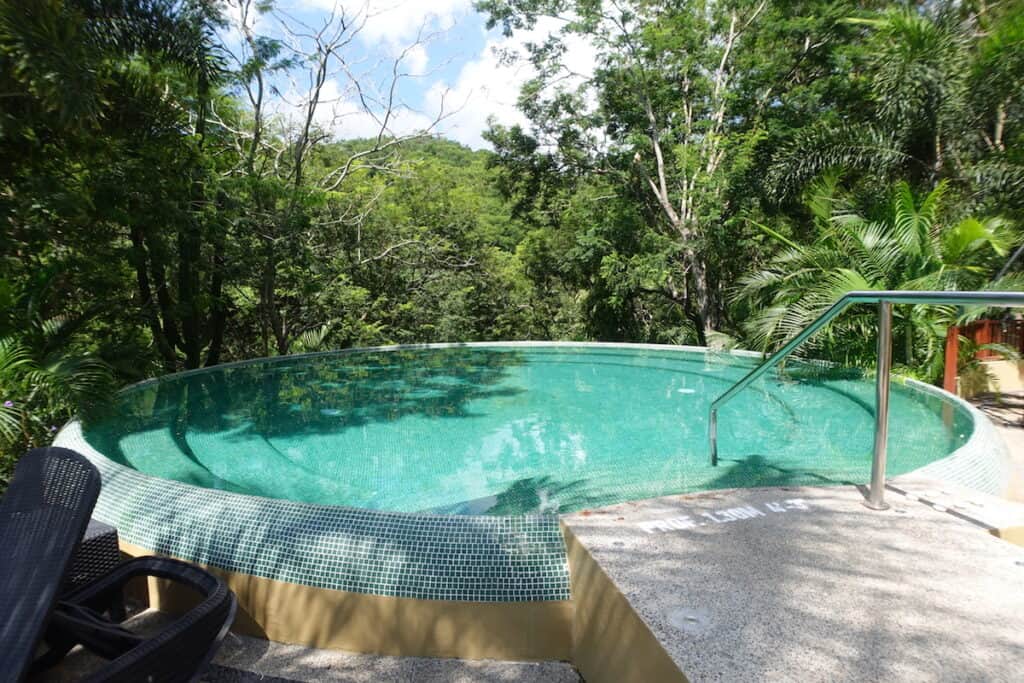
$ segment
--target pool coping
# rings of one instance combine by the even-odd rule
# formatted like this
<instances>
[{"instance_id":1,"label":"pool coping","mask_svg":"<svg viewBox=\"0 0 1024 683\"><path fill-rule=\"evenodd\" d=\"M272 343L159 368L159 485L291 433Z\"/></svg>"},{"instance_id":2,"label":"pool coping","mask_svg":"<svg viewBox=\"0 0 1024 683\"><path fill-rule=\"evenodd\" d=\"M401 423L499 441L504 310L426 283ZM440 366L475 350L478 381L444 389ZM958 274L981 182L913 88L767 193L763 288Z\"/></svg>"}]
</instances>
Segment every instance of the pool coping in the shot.
<instances>
[{"instance_id":1,"label":"pool coping","mask_svg":"<svg viewBox=\"0 0 1024 683\"><path fill-rule=\"evenodd\" d=\"M571 547L575 613L574 662L588 683L644 683L648 681L790 680L804 681L925 680L1017 680L1024 660L1024 594L1019 590L1024 549L996 540L972 522L893 491L888 512L865 508L862 493L856 486L797 486L723 490L624 503L562 518Z\"/></svg>"},{"instance_id":2,"label":"pool coping","mask_svg":"<svg viewBox=\"0 0 1024 683\"><path fill-rule=\"evenodd\" d=\"M563 602L571 600L568 562L556 512L502 516L380 511L354 507L304 503L211 489L155 477L113 462L83 439L81 423L72 419L58 434L53 442L84 453L100 470L103 486L95 517L117 527L124 541L133 546L240 574L316 588L387 597L458 602ZM991 492L1006 475L998 465L998 446L1005 447L986 417L970 404L935 387L913 380L900 380L906 385L941 397L973 418L974 430L966 443L949 455L916 471ZM490 348L584 347L699 353L712 356L763 357L762 353L746 350L715 350L697 346L603 342L549 342L527 341L392 345L238 361L214 367L218 369L325 356L408 350L485 347ZM215 369L203 368L141 381L126 390Z\"/></svg>"},{"instance_id":3,"label":"pool coping","mask_svg":"<svg viewBox=\"0 0 1024 683\"><path fill-rule=\"evenodd\" d=\"M966 400L940 388L912 378L902 378L904 384L939 397L965 411L972 418L973 428L972 434L966 443L949 455L912 471L892 478L895 482L905 478L928 478L945 481L996 496L1004 496L1009 489L1011 477L1011 461L1008 447L989 418L976 407Z\"/></svg>"}]
</instances>

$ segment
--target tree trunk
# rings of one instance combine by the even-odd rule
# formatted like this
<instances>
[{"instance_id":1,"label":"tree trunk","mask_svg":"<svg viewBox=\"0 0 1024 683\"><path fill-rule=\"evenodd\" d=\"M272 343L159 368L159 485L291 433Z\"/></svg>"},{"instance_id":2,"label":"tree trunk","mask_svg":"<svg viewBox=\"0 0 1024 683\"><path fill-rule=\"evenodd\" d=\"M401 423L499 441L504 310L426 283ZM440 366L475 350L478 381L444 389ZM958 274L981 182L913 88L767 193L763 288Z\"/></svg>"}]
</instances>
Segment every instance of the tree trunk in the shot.
<instances>
[{"instance_id":1,"label":"tree trunk","mask_svg":"<svg viewBox=\"0 0 1024 683\"><path fill-rule=\"evenodd\" d=\"M225 235L219 230L213 244L212 271L210 285L210 311L208 321L208 338L209 344L205 364L207 366L217 365L220 360L227 315L227 306L223 296L223 287L225 260L224 256L225 244Z\"/></svg>"},{"instance_id":2,"label":"tree trunk","mask_svg":"<svg viewBox=\"0 0 1024 683\"><path fill-rule=\"evenodd\" d=\"M275 297L276 291L276 254L271 240L267 240L264 268L260 290L261 304L265 325L273 336L277 353L283 355L287 353L289 345L284 324L276 305Z\"/></svg>"},{"instance_id":3,"label":"tree trunk","mask_svg":"<svg viewBox=\"0 0 1024 683\"><path fill-rule=\"evenodd\" d=\"M144 242L142 228L133 225L130 230L130 237L132 244L132 260L135 268L137 285L139 292L141 311L149 327L156 347L161 357L164 371L169 373L177 371L177 358L173 343L169 341L160 323L160 317L155 307L148 271L148 257Z\"/></svg>"},{"instance_id":4,"label":"tree trunk","mask_svg":"<svg viewBox=\"0 0 1024 683\"><path fill-rule=\"evenodd\" d=\"M696 328L699 345L706 346L709 333L717 329L720 321L720 316L714 290L711 284L703 256L690 246L683 249L683 259L684 269L687 274L686 285L688 292L687 300L693 302L692 314L688 314L694 322ZM679 231L685 235L684 239L692 243L694 231L687 229Z\"/></svg>"},{"instance_id":5,"label":"tree trunk","mask_svg":"<svg viewBox=\"0 0 1024 683\"><path fill-rule=\"evenodd\" d=\"M190 213L189 219L178 236L179 264L178 298L181 312L182 347L185 353L185 365L187 369L201 368L202 360L201 355L205 340L201 294L200 260L202 256L202 213L207 195L202 167L198 163L198 156L204 148L209 89L209 85L201 75L197 87L198 103L195 134L197 141L197 164L192 168L189 196Z\"/></svg>"},{"instance_id":6,"label":"tree trunk","mask_svg":"<svg viewBox=\"0 0 1024 683\"><path fill-rule=\"evenodd\" d=\"M199 368L201 363L202 334L199 305L199 274L197 269L200 247L196 225L192 221L178 234L178 295L181 314L182 348L185 354L185 369Z\"/></svg>"},{"instance_id":7,"label":"tree trunk","mask_svg":"<svg viewBox=\"0 0 1024 683\"><path fill-rule=\"evenodd\" d=\"M165 255L158 239L155 245L142 232L140 236L144 244L149 244L148 253L152 270L153 284L156 291L156 302L158 303L164 336L173 350L181 347L181 341L177 325L176 310L169 286L166 279L167 267Z\"/></svg>"},{"instance_id":8,"label":"tree trunk","mask_svg":"<svg viewBox=\"0 0 1024 683\"><path fill-rule=\"evenodd\" d=\"M708 334L716 329L718 324L718 312L714 295L703 258L695 252L692 257L691 271L696 302L702 328L698 334L701 345L706 345Z\"/></svg>"}]
</instances>

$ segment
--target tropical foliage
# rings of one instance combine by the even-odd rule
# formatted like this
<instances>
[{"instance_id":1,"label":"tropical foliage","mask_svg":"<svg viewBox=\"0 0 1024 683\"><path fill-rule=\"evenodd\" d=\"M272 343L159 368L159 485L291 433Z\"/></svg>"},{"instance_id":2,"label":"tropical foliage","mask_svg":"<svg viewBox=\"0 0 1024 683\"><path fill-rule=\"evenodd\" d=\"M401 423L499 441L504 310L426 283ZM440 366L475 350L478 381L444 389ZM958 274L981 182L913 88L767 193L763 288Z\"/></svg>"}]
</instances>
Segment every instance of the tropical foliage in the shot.
<instances>
[{"instance_id":1,"label":"tropical foliage","mask_svg":"<svg viewBox=\"0 0 1024 683\"><path fill-rule=\"evenodd\" d=\"M899 182L893 190L890 210L873 220L855 212L838 192L838 178L834 173L811 185L806 207L815 220L816 240L811 244L799 244L762 225L762 229L780 243L780 249L764 267L740 279L742 297L754 303L755 313L743 325L747 340L757 348L769 349L798 334L843 294L857 290L939 290L1024 289L1024 278L1018 273L994 280L992 276L1007 259L1011 247L1021 240L1019 232L1005 219L966 217L948 226L942 219L942 205L948 186L943 182L918 201L907 182ZM909 307L900 311L903 361L908 368L918 363L931 367L934 375L941 366L942 343L948 327L960 318L953 307ZM806 350L853 363L872 356L874 312L849 315L834 325L828 334L811 340Z\"/></svg>"},{"instance_id":2,"label":"tropical foliage","mask_svg":"<svg viewBox=\"0 0 1024 683\"><path fill-rule=\"evenodd\" d=\"M53 308L46 300L51 284L44 276L36 278L24 291L17 291L7 280L0 280L0 398L0 441L16 453L28 447L44 443L51 439L61 423L71 417L76 410L86 409L109 394L114 387L114 378L110 366L88 352L89 345L80 331L86 319L72 317L65 313L49 314ZM0 463L0 478L6 479L12 459L4 458Z\"/></svg>"},{"instance_id":3,"label":"tropical foliage","mask_svg":"<svg viewBox=\"0 0 1024 683\"><path fill-rule=\"evenodd\" d=\"M525 59L535 74L519 97L527 125L492 125L484 134L494 150L471 150L435 136L448 112L430 112L422 132L396 136L390 128L404 72L397 60L383 84L355 73L346 52L363 25L344 8L319 27L289 25L289 15L263 0L0 0L0 461L8 464L27 446L44 443L64 419L101 401L113 387L154 375L244 358L373 344L527 338L730 344L768 350L792 336L827 304L849 289L1021 289L1024 198L1024 12L1017 2L930 0L480 0L476 6L491 25L511 35L553 27L549 40L528 40ZM898 313L898 359L911 373L934 378L947 324L981 312L934 307ZM870 319L854 313L807 346L806 353L859 365L871 363ZM381 124L374 135L350 140L343 117L325 110L326 82L340 83L362 115ZM586 45L594 56L593 72L574 72L565 45ZM287 82L311 83L309 92L281 94Z\"/></svg>"}]
</instances>

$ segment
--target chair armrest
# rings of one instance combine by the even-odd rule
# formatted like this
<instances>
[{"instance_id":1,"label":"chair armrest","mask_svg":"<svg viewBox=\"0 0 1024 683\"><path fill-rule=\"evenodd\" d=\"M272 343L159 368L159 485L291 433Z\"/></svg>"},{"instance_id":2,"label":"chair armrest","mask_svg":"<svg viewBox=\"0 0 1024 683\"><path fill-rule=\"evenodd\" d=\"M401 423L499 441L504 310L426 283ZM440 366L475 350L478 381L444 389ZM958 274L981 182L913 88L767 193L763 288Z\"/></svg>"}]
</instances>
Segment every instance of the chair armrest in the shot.
<instances>
[{"instance_id":1,"label":"chair armrest","mask_svg":"<svg viewBox=\"0 0 1024 683\"><path fill-rule=\"evenodd\" d=\"M53 623L63 632L54 635L62 639L71 638L88 646L91 642L99 654L117 655L88 681L147 681L174 683L194 680L209 663L234 620L237 604L233 594L221 579L194 565L166 558L144 557L124 562L109 574L67 595L58 606ZM137 642L114 622L103 622L101 615L120 594L125 583L138 576L162 578L190 587L202 596L200 603L190 611L178 617L155 636ZM77 628L83 629L81 638L74 637ZM106 642L96 642L109 636Z\"/></svg>"}]
</instances>

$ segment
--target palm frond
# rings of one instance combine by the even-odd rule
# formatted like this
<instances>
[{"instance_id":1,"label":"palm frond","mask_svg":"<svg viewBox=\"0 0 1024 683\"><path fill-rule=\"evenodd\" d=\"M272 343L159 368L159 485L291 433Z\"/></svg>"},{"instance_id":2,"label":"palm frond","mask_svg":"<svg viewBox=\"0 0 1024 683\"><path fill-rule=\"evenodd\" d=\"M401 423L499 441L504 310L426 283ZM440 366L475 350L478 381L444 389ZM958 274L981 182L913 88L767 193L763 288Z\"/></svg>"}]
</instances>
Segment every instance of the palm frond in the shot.
<instances>
[{"instance_id":1,"label":"palm frond","mask_svg":"<svg viewBox=\"0 0 1024 683\"><path fill-rule=\"evenodd\" d=\"M21 430L22 412L16 405L7 406L6 403L0 405L0 438L7 442L11 442L16 440Z\"/></svg>"},{"instance_id":2,"label":"palm frond","mask_svg":"<svg viewBox=\"0 0 1024 683\"><path fill-rule=\"evenodd\" d=\"M888 177L892 171L914 160L903 150L901 141L891 132L873 126L853 124L837 127L830 124L820 124L799 132L789 143L782 145L767 174L766 185L771 195L778 199L788 198L797 194L813 180L822 174L840 168L871 173L879 177Z\"/></svg>"},{"instance_id":3,"label":"palm frond","mask_svg":"<svg viewBox=\"0 0 1024 683\"><path fill-rule=\"evenodd\" d=\"M327 339L332 327L331 323L325 323L319 327L307 330L297 338L293 348L295 353L304 352L310 352L320 350Z\"/></svg>"},{"instance_id":4,"label":"palm frond","mask_svg":"<svg viewBox=\"0 0 1024 683\"><path fill-rule=\"evenodd\" d=\"M34 366L33 360L27 347L20 342L12 338L0 338L0 386L11 383L15 374L26 371Z\"/></svg>"},{"instance_id":5,"label":"palm frond","mask_svg":"<svg viewBox=\"0 0 1024 683\"><path fill-rule=\"evenodd\" d=\"M109 366L101 360L92 356L63 353L52 353L40 365L38 373L33 378L42 387L49 391L58 391L64 393L73 403L83 407L104 399L110 394L113 386L113 377Z\"/></svg>"}]
</instances>

